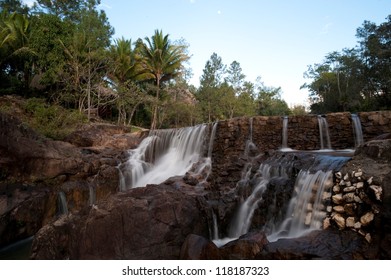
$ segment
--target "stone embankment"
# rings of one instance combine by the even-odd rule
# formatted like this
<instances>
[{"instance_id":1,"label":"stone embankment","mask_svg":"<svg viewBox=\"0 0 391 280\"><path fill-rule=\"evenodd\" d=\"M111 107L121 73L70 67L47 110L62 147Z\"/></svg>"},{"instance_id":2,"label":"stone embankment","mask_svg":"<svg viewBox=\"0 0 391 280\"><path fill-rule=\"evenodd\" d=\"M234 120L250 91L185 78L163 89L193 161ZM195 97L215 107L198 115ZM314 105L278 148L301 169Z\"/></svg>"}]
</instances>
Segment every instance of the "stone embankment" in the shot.
<instances>
[{"instance_id":1,"label":"stone embankment","mask_svg":"<svg viewBox=\"0 0 391 280\"><path fill-rule=\"evenodd\" d=\"M323 228L326 229L330 226L331 220L334 221L339 229L351 229L363 235L368 242L371 242L370 226L374 220L375 215L380 213L380 207L382 200L382 187L375 184L373 176L367 179L363 174L362 170L358 169L348 173L343 174L340 172L335 173L336 181L332 189L331 198L331 205L327 207L328 216L324 221Z\"/></svg>"}]
</instances>

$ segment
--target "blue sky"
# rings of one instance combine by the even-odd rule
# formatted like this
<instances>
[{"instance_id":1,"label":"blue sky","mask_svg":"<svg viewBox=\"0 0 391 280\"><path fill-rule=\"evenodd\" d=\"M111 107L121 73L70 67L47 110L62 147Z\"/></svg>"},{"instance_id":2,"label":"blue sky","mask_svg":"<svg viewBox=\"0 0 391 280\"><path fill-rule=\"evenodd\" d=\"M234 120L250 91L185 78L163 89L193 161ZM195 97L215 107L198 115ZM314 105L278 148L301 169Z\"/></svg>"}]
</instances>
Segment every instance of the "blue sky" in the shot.
<instances>
[{"instance_id":1,"label":"blue sky","mask_svg":"<svg viewBox=\"0 0 391 280\"><path fill-rule=\"evenodd\" d=\"M353 47L357 44L356 30L366 20L379 24L386 21L386 17L391 13L391 0L240 0L101 0L101 9L105 10L111 24L115 30L114 38L124 37L135 42L138 38L151 37L156 29L160 29L174 41L183 38L189 44L190 64L194 75L191 81L197 87L206 62L215 51L222 59L224 64L228 65L235 60L239 62L248 81L255 82L257 75L261 77L266 86L281 87L283 92L282 98L290 105L305 103L308 97L307 90L300 90L300 86L308 81L302 77L308 65L321 62L326 55L331 52Z\"/></svg>"}]
</instances>

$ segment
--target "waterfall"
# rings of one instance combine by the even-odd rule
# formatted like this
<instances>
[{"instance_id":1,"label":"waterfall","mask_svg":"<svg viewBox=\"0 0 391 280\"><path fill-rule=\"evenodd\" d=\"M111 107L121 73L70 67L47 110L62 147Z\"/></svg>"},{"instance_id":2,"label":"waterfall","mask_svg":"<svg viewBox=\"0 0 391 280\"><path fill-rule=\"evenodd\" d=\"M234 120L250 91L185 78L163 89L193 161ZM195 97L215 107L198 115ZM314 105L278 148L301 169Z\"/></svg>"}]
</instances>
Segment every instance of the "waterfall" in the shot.
<instances>
[{"instance_id":1,"label":"waterfall","mask_svg":"<svg viewBox=\"0 0 391 280\"><path fill-rule=\"evenodd\" d=\"M351 114L352 121L353 125L353 132L355 143L355 148L363 144L364 143L362 129L361 122L359 116L356 114Z\"/></svg>"},{"instance_id":2,"label":"waterfall","mask_svg":"<svg viewBox=\"0 0 391 280\"><path fill-rule=\"evenodd\" d=\"M89 185L89 204L90 206L95 204L96 202L96 192L95 188L91 185Z\"/></svg>"},{"instance_id":3,"label":"waterfall","mask_svg":"<svg viewBox=\"0 0 391 280\"><path fill-rule=\"evenodd\" d=\"M235 216L230 228L228 236L231 238L237 238L247 232L251 224L252 217L254 212L258 206L258 204L262 199L262 195L266 188L271 176L271 166L267 164L261 164L259 170L259 181L254 188L251 194L240 206Z\"/></svg>"},{"instance_id":4,"label":"waterfall","mask_svg":"<svg viewBox=\"0 0 391 280\"><path fill-rule=\"evenodd\" d=\"M215 122L212 127L211 133L210 133L208 149L208 153L207 157L203 158L200 158L199 162L194 165L195 166L194 170L194 174L196 174L198 178L202 178L202 181L198 184L202 184L206 182L209 177L210 174L212 169L212 159L213 145L215 137L218 124L218 122Z\"/></svg>"},{"instance_id":5,"label":"waterfall","mask_svg":"<svg viewBox=\"0 0 391 280\"><path fill-rule=\"evenodd\" d=\"M318 155L315 160L312 167L307 170L300 170L295 181L294 190L287 209L284 219L277 225L273 228L268 236L268 240L271 242L281 238L292 238L301 236L310 231L322 228L323 219L326 217L326 205L330 202L331 194L331 189L333 185L333 174L334 170L338 170L345 164L349 157L341 157Z\"/></svg>"},{"instance_id":6,"label":"waterfall","mask_svg":"<svg viewBox=\"0 0 391 280\"><path fill-rule=\"evenodd\" d=\"M120 174L120 191L135 187L142 187L148 184L158 184L173 176L182 176L193 167L194 164L200 161L204 143L207 125L199 125L194 127L189 127L178 129L159 130L151 131L148 137L145 138L136 149L129 151L129 159L124 163L119 166Z\"/></svg>"},{"instance_id":7,"label":"waterfall","mask_svg":"<svg viewBox=\"0 0 391 280\"><path fill-rule=\"evenodd\" d=\"M218 122L215 122L213 125L212 130L209 141L208 152L208 158L212 158L213 145L215 137L218 124Z\"/></svg>"},{"instance_id":8,"label":"waterfall","mask_svg":"<svg viewBox=\"0 0 391 280\"><path fill-rule=\"evenodd\" d=\"M326 213L323 198L328 197L327 193L330 189L332 185L332 171L330 170L325 172L320 170L313 174L308 171L301 170L297 177L294 189L294 195L290 201L286 215L286 217L278 228L268 236L268 240L271 242L275 241L280 238L291 238L298 237L309 231L316 229L321 229L323 219L326 217Z\"/></svg>"},{"instance_id":9,"label":"waterfall","mask_svg":"<svg viewBox=\"0 0 391 280\"><path fill-rule=\"evenodd\" d=\"M288 141L288 116L284 116L283 118L283 122L282 137L282 143L281 150L287 150L288 148L287 139Z\"/></svg>"},{"instance_id":10,"label":"waterfall","mask_svg":"<svg viewBox=\"0 0 391 280\"><path fill-rule=\"evenodd\" d=\"M329 133L328 124L326 118L322 116L318 115L318 124L319 128L320 140L321 150L327 149L331 149L331 145Z\"/></svg>"},{"instance_id":11,"label":"waterfall","mask_svg":"<svg viewBox=\"0 0 391 280\"><path fill-rule=\"evenodd\" d=\"M212 216L213 228L212 239L215 240L219 239L219 232L218 228L217 217L215 213L212 208Z\"/></svg>"},{"instance_id":12,"label":"waterfall","mask_svg":"<svg viewBox=\"0 0 391 280\"><path fill-rule=\"evenodd\" d=\"M68 213L68 209L66 197L65 193L62 191L61 190L58 194L58 200L57 198L58 205L57 203L58 209L59 216L60 215L67 215Z\"/></svg>"}]
</instances>

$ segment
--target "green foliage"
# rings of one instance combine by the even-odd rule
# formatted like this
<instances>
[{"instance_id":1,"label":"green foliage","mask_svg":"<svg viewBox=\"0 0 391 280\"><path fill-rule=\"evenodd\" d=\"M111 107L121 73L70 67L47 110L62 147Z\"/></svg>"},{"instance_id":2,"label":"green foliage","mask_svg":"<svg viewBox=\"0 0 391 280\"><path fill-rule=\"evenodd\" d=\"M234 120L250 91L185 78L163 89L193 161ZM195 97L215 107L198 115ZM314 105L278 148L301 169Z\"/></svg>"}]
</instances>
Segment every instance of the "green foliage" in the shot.
<instances>
[{"instance_id":1,"label":"green foliage","mask_svg":"<svg viewBox=\"0 0 391 280\"><path fill-rule=\"evenodd\" d=\"M160 91L162 82L169 81L181 74L182 63L188 60L189 58L186 53L186 46L172 44L169 39L168 34L164 36L161 30L155 30L154 35L150 38L146 37L144 42L140 40L137 43L137 49L142 58L141 65L142 63L142 70L139 76L140 80L150 80L154 81L156 86L155 103L153 107L151 129L155 129L157 127L158 117L158 104L160 100Z\"/></svg>"},{"instance_id":2,"label":"green foliage","mask_svg":"<svg viewBox=\"0 0 391 280\"><path fill-rule=\"evenodd\" d=\"M31 98L26 101L24 108L29 117L27 121L30 126L35 130L41 134L53 139L60 140L75 130L77 126L85 122L87 117L76 110L66 110L58 105L50 105L46 103L43 99L35 98Z\"/></svg>"},{"instance_id":3,"label":"green foliage","mask_svg":"<svg viewBox=\"0 0 391 280\"><path fill-rule=\"evenodd\" d=\"M310 91L311 109L312 113L324 113L336 111L362 111L388 109L391 108L391 35L391 14L385 23L377 25L366 20L361 27L357 29L357 35L359 45L351 49L344 49L340 52L335 51L327 54L323 62L309 66L305 73L305 77L312 80L311 82L302 86Z\"/></svg>"}]
</instances>

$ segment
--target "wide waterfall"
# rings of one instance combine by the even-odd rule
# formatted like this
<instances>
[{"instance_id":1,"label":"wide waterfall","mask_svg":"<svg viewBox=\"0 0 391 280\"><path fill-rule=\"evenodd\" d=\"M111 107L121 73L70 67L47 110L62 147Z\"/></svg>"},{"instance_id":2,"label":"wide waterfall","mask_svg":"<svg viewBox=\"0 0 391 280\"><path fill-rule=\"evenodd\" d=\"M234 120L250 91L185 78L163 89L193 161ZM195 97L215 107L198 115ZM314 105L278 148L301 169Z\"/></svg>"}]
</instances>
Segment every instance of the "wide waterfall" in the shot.
<instances>
[{"instance_id":1,"label":"wide waterfall","mask_svg":"<svg viewBox=\"0 0 391 280\"><path fill-rule=\"evenodd\" d=\"M208 125L204 124L193 127L189 127L178 129L158 130L150 132L149 136L144 139L136 149L129 151L129 157L127 161L119 166L120 176L120 190L123 191L130 188L146 186L148 184L158 184L173 176L182 176L194 166L196 173L200 173L207 169L210 171L210 156L205 158L203 155L207 133ZM209 149L211 149L213 144L213 134L216 128L216 124L213 128Z\"/></svg>"}]
</instances>

